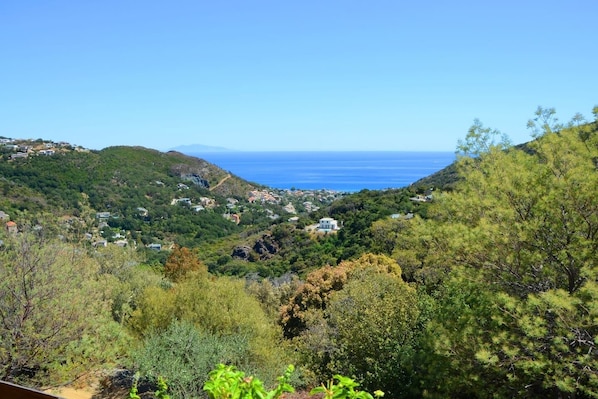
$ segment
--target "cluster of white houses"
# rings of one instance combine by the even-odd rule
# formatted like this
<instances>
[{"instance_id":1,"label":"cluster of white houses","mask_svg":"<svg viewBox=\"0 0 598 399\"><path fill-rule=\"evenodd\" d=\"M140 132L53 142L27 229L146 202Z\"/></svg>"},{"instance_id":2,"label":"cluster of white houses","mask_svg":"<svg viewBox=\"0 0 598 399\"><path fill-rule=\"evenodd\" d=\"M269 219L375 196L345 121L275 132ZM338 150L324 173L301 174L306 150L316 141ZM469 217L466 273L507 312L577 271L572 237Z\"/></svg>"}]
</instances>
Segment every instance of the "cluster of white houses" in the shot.
<instances>
[{"instance_id":1,"label":"cluster of white houses","mask_svg":"<svg viewBox=\"0 0 598 399\"><path fill-rule=\"evenodd\" d=\"M42 155L49 156L54 155L59 151L65 151L65 148L71 148L77 151L89 151L81 146L71 146L71 144L66 142L40 141L26 140L7 138L0 138L0 145L4 148L14 152L10 155L10 159L28 158L31 155Z\"/></svg>"}]
</instances>

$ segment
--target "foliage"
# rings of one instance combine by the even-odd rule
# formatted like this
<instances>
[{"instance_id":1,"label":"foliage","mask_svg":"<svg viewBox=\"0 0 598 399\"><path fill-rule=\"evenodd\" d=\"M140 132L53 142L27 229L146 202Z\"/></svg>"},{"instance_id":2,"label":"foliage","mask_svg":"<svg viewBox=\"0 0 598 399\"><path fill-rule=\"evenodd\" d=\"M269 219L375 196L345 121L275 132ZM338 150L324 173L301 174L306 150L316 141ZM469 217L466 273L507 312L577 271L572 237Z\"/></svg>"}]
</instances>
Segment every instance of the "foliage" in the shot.
<instances>
[{"instance_id":1,"label":"foliage","mask_svg":"<svg viewBox=\"0 0 598 399\"><path fill-rule=\"evenodd\" d=\"M170 399L170 395L168 395L168 386L166 382L163 377L158 377L157 384L157 389L154 393L157 399ZM129 392L129 399L142 399L138 394L138 382L139 376L137 373L134 378L133 384Z\"/></svg>"},{"instance_id":2,"label":"foliage","mask_svg":"<svg viewBox=\"0 0 598 399\"><path fill-rule=\"evenodd\" d=\"M499 386L505 388L504 380L508 371L498 368L488 369L483 361L485 343L490 342L499 329L492 316L497 312L492 293L456 272L434 293L436 306L430 321L426 326L426 331L422 341L423 350L420 354L424 372L419 376L422 390L428 397L439 398L451 397L460 398L482 398L493 397L492 392L496 392ZM507 388L507 397L514 397L513 393Z\"/></svg>"},{"instance_id":3,"label":"foliage","mask_svg":"<svg viewBox=\"0 0 598 399\"><path fill-rule=\"evenodd\" d=\"M194 273L196 278L199 272L206 274L207 270L203 264L199 260L188 248L176 246L175 247L170 254L164 266L164 272L167 278L175 282L179 281L190 273Z\"/></svg>"},{"instance_id":4,"label":"foliage","mask_svg":"<svg viewBox=\"0 0 598 399\"><path fill-rule=\"evenodd\" d=\"M298 288L301 282L295 275L289 274L276 278L252 278L256 275L246 277L247 285L246 289L249 294L258 300L260 304L270 319L276 319L279 315L280 307L288 302Z\"/></svg>"},{"instance_id":5,"label":"foliage","mask_svg":"<svg viewBox=\"0 0 598 399\"><path fill-rule=\"evenodd\" d=\"M449 202L446 193L436 195L429 213L430 219L415 217L406 224L405 228L398 231L395 245L391 256L401 266L403 279L408 282L413 283L431 293L440 288L448 277L453 269L461 265L461 254L456 252L460 245L470 240L476 243L476 238L469 228L461 223L449 223L443 220L446 215L442 204ZM466 252L468 248L461 251Z\"/></svg>"},{"instance_id":6,"label":"foliage","mask_svg":"<svg viewBox=\"0 0 598 399\"><path fill-rule=\"evenodd\" d=\"M374 396L365 391L359 391L355 389L359 386L359 383L348 377L340 375L335 375L332 380L329 381L327 385L323 385L312 389L309 394L324 394L323 398L330 399L373 399L374 397L379 398L384 396L384 392L378 390L374 391ZM336 384L333 380L339 381Z\"/></svg>"},{"instance_id":7,"label":"foliage","mask_svg":"<svg viewBox=\"0 0 598 399\"><path fill-rule=\"evenodd\" d=\"M530 119L527 124L527 128L531 130L533 138L538 138L545 134L555 133L561 130L564 126L558 122L558 118L556 116L556 108L545 108L539 105L534 114L534 118ZM578 120L580 115L576 114L576 120Z\"/></svg>"},{"instance_id":8,"label":"foliage","mask_svg":"<svg viewBox=\"0 0 598 399\"><path fill-rule=\"evenodd\" d=\"M294 369L292 365L288 366L284 374L277 378L278 383L274 389L268 391L264 387L262 382L258 379L254 377L246 377L244 372L238 370L233 366L227 366L223 364L219 364L217 368L209 373L210 380L204 385L204 390L207 392L210 399L247 399L251 398L268 399L276 399L282 397L284 393L291 393L295 390L289 382ZM329 399L371 399L384 396L383 392L378 390L374 392L374 396L365 391L360 391L356 389L360 384L350 378L340 375L335 375L333 380L330 380L327 384L312 389L309 395L316 395L323 394L323 397Z\"/></svg>"},{"instance_id":9,"label":"foliage","mask_svg":"<svg viewBox=\"0 0 598 399\"><path fill-rule=\"evenodd\" d=\"M18 216L28 213L37 214L43 212L85 219L100 211L110 211L111 217L108 221L111 228L130 231L133 239L147 244L165 237L184 246L191 246L203 241L225 236L240 231L240 227L223 218L219 209L195 212L187 207L171 205L172 198L189 197L197 202L202 195L217 199L223 204L222 195L245 195L253 186L235 177L231 177L213 191L184 179L187 175L199 175L214 187L228 173L202 160L175 153L164 153L139 147L111 147L100 151L58 153L53 156L32 156L14 163L0 158L0 188L9 200L1 202L2 209ZM188 184L189 189L182 193L178 187L179 183ZM140 207L150 211L144 216L138 211Z\"/></svg>"},{"instance_id":10,"label":"foliage","mask_svg":"<svg viewBox=\"0 0 598 399\"><path fill-rule=\"evenodd\" d=\"M439 197L429 212L431 219L414 225L416 247L411 258L420 270L435 268L451 271L451 277L429 290L436 296L437 311L428 326L427 356L429 379L426 388L428 396L501 397L595 397L597 383L595 306L596 254L598 247L598 207L594 197L598 187L596 164L598 157L598 142L595 124L572 124L557 131L553 110L540 110L537 121L543 133L523 151L517 147L505 151L491 147L474 161L465 159L458 165L464 179L454 191ZM407 259L410 250L408 245L394 253Z\"/></svg>"},{"instance_id":11,"label":"foliage","mask_svg":"<svg viewBox=\"0 0 598 399\"><path fill-rule=\"evenodd\" d=\"M414 355L425 324L420 311L420 300L416 290L401 280L401 269L393 259L382 255L367 254L354 261L345 261L335 267L326 267L316 270L308 275L305 282L281 309L281 324L287 338L292 338L303 364L308 370L308 377L318 381L332 377L334 370L361 379L367 389L381 388L397 397L417 391L418 387L412 387L413 371L416 367Z\"/></svg>"},{"instance_id":12,"label":"foliage","mask_svg":"<svg viewBox=\"0 0 598 399\"><path fill-rule=\"evenodd\" d=\"M381 389L397 398L401 396L401 391L405 390L412 377L409 373L416 337L419 332L417 327L419 318L418 299L415 289L406 284L397 275L377 273L367 270L358 276L353 276L343 289L333 295L325 312L325 317L329 326L330 338L335 348L330 354L329 370L334 370L343 374L354 376L361 381L366 389Z\"/></svg>"},{"instance_id":13,"label":"foliage","mask_svg":"<svg viewBox=\"0 0 598 399\"><path fill-rule=\"evenodd\" d=\"M171 288L148 287L140 298L137 308L133 313L128 324L133 332L142 337L165 331L176 320L191 323L199 330L219 337L234 336L243 336L247 345L247 357L252 368L261 370L264 377L273 378L276 371L287 358L285 346L281 341L280 331L273 320L269 320L257 300L245 292L243 280L223 277L211 279L193 274Z\"/></svg>"},{"instance_id":14,"label":"foliage","mask_svg":"<svg viewBox=\"0 0 598 399\"><path fill-rule=\"evenodd\" d=\"M119 326L111 322L109 305L102 285L97 277L98 264L83 251L69 245L54 241L47 241L30 233L21 233L15 236L3 237L4 244L0 252L0 317L2 324L0 331L0 379L12 381L26 381L30 384L57 383L70 379L91 368L114 361L125 352L126 339Z\"/></svg>"},{"instance_id":15,"label":"foliage","mask_svg":"<svg viewBox=\"0 0 598 399\"><path fill-rule=\"evenodd\" d=\"M291 375L294 371L294 366L288 366L284 374L277 378L278 384L274 389L267 391L261 380L254 377L246 377L244 372L238 370L233 366L227 366L224 364L219 364L216 369L212 370L209 374L209 379L204 385L203 389L207 392L210 399L248 399L252 398L263 399L277 399L283 396L286 392L291 393L295 390L289 383Z\"/></svg>"},{"instance_id":16,"label":"foliage","mask_svg":"<svg viewBox=\"0 0 598 399\"><path fill-rule=\"evenodd\" d=\"M584 281L582 269L592 263L598 244L598 205L593 198L598 186L598 176L594 159L598 156L598 146L589 140L583 142L573 128L544 136L532 145L535 153L530 155L519 150L489 152L480 163L464 163L462 171L467 179L459 190L444 197L437 211L440 218L448 224L449 228L465 230L463 234L452 239L450 255L461 263L478 269L493 283L499 284L510 292L521 296L554 288L562 288L573 294Z\"/></svg>"},{"instance_id":17,"label":"foliage","mask_svg":"<svg viewBox=\"0 0 598 399\"><path fill-rule=\"evenodd\" d=\"M424 385L429 393L443 397L462 395L466 397L559 397L576 394L580 397L594 397L597 388L598 378L594 370L598 367L595 340L598 332L596 328L596 283L586 282L579 292L572 295L563 290L550 290L521 299L504 293L494 293L473 282L465 280L467 275L459 275L444 285L438 300L438 308L433 321L428 326L427 367L429 374Z\"/></svg>"},{"instance_id":18,"label":"foliage","mask_svg":"<svg viewBox=\"0 0 598 399\"><path fill-rule=\"evenodd\" d=\"M354 261L345 261L334 267L328 266L315 270L308 275L304 284L299 287L293 296L289 299L288 303L281 307L280 320L286 338L292 338L298 336L306 327L306 321L312 311L325 311L333 292L341 290L351 274L363 269L371 268L381 273L393 273L399 277L401 273L400 267L391 259L386 256L367 254Z\"/></svg>"},{"instance_id":19,"label":"foliage","mask_svg":"<svg viewBox=\"0 0 598 399\"><path fill-rule=\"evenodd\" d=\"M479 119L475 119L474 124L470 127L466 136L465 140L458 140L457 153L463 156L472 157L477 157L496 150L503 150L509 148L511 144L508 136L495 129L484 127L482 123Z\"/></svg>"},{"instance_id":20,"label":"foliage","mask_svg":"<svg viewBox=\"0 0 598 399\"><path fill-rule=\"evenodd\" d=\"M418 338L422 331L418 301L416 290L401 280L399 270L390 273L388 268L378 268L371 262L369 266L364 263L353 267L347 274L347 278L342 286L328 293L324 303L312 308L307 308L303 313L304 328L294 340L304 365L313 373L313 377L318 381L333 377L334 371L353 376L362 381L366 389L380 388L396 397L400 397L410 390L412 375L414 353Z\"/></svg>"},{"instance_id":21,"label":"foliage","mask_svg":"<svg viewBox=\"0 0 598 399\"><path fill-rule=\"evenodd\" d=\"M141 347L134 351L132 358L140 375L153 381L157 381L163 377L168 381L169 389L172 395L177 398L196 397L201 395L202 387L205 382L209 372L219 363L235 364L246 367L250 366L250 362L246 360L250 356L246 339L242 334L219 335L197 329L194 325L188 322L175 321L165 330L160 332L156 330L152 332L145 338Z\"/></svg>"},{"instance_id":22,"label":"foliage","mask_svg":"<svg viewBox=\"0 0 598 399\"><path fill-rule=\"evenodd\" d=\"M142 257L139 252L130 247L107 246L96 248L91 254L99 266L99 280L106 288L106 294L111 304L113 318L122 325L126 324L131 314L135 310L143 292L147 287L165 286L169 284L158 271L144 264Z\"/></svg>"},{"instance_id":23,"label":"foliage","mask_svg":"<svg viewBox=\"0 0 598 399\"><path fill-rule=\"evenodd\" d=\"M594 278L582 286L574 295L562 289L551 290L529 296L525 301L504 294L498 297L497 303L501 311L495 317L502 330L487 347L486 357L497 358L497 363L490 366L513 371L509 377L512 384L520 390L516 393L521 396L531 391L538 395L576 393L594 398L598 389L598 354L595 341L598 334L596 301L598 300L598 288Z\"/></svg>"}]
</instances>

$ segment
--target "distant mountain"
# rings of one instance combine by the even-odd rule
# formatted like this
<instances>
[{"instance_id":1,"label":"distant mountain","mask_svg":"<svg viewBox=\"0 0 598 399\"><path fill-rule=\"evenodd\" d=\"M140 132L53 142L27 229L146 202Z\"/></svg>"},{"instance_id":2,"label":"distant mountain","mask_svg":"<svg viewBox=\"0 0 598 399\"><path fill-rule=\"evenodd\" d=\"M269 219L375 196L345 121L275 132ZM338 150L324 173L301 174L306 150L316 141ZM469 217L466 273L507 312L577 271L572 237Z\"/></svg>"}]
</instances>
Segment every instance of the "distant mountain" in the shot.
<instances>
[{"instance_id":1,"label":"distant mountain","mask_svg":"<svg viewBox=\"0 0 598 399\"><path fill-rule=\"evenodd\" d=\"M227 148L214 146L210 146L198 144L192 144L190 145L183 145L175 147L170 149L170 151L176 151L187 154L190 153L215 152L233 151Z\"/></svg>"}]
</instances>

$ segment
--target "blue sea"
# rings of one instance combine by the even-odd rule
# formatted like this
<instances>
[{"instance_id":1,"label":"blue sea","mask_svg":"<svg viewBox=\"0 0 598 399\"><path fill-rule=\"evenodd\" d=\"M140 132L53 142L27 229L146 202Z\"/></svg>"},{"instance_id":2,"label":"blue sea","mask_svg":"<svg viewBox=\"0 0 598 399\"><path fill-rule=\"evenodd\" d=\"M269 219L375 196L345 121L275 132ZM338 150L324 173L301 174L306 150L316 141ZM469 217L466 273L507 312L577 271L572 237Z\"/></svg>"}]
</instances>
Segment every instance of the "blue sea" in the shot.
<instances>
[{"instance_id":1,"label":"blue sea","mask_svg":"<svg viewBox=\"0 0 598 399\"><path fill-rule=\"evenodd\" d=\"M455 160L455 154L451 152L304 152L257 152L225 151L221 152L187 153L189 155L204 159L248 181L280 189L326 189L343 192L356 192L365 189L374 190L405 187L418 180L444 168Z\"/></svg>"}]
</instances>

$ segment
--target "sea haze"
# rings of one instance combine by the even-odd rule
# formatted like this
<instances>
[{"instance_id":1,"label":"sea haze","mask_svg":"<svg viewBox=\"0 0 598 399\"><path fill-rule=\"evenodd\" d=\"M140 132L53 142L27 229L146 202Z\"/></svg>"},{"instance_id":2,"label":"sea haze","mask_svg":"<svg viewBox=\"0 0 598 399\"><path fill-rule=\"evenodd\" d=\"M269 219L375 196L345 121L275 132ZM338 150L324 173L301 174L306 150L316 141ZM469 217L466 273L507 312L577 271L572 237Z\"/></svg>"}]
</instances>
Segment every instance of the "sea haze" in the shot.
<instances>
[{"instance_id":1,"label":"sea haze","mask_svg":"<svg viewBox=\"0 0 598 399\"><path fill-rule=\"evenodd\" d=\"M231 151L227 152L188 152L189 155L204 159L248 181L280 189L327 189L345 192L355 192L365 189L374 190L405 187L418 180L444 168L455 160L455 154L450 152L252 152Z\"/></svg>"}]
</instances>

